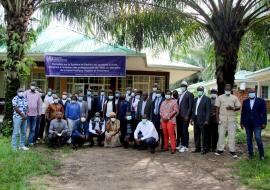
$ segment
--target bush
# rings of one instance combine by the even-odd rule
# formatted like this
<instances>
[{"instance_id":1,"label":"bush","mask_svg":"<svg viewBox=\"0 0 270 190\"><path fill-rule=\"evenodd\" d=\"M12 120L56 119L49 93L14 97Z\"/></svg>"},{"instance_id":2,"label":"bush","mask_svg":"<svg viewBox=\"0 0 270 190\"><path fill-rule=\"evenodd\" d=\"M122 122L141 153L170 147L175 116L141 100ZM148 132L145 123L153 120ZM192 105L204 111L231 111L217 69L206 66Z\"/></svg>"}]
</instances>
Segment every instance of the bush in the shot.
<instances>
[{"instance_id":1,"label":"bush","mask_svg":"<svg viewBox=\"0 0 270 190\"><path fill-rule=\"evenodd\" d=\"M13 129L12 121L8 120L5 119L4 121L0 126L0 132L3 136L7 137L11 136Z\"/></svg>"},{"instance_id":2,"label":"bush","mask_svg":"<svg viewBox=\"0 0 270 190\"><path fill-rule=\"evenodd\" d=\"M239 144L245 144L246 142L246 135L245 130L240 129L242 128L237 128L236 133L236 143Z\"/></svg>"}]
</instances>

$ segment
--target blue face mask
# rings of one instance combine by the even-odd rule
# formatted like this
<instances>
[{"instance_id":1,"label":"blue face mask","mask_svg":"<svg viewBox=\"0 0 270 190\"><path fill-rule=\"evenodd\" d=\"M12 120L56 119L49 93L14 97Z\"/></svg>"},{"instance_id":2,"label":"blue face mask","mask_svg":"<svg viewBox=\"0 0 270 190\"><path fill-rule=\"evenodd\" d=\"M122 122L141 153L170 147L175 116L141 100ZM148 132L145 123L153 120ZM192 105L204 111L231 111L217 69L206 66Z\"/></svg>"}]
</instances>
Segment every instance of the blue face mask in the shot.
<instances>
[{"instance_id":1,"label":"blue face mask","mask_svg":"<svg viewBox=\"0 0 270 190\"><path fill-rule=\"evenodd\" d=\"M250 93L248 94L250 99L254 99L256 96L256 94L254 93Z\"/></svg>"},{"instance_id":2,"label":"blue face mask","mask_svg":"<svg viewBox=\"0 0 270 190\"><path fill-rule=\"evenodd\" d=\"M126 116L126 117L127 120L131 120L132 118L132 116Z\"/></svg>"},{"instance_id":3,"label":"blue face mask","mask_svg":"<svg viewBox=\"0 0 270 190\"><path fill-rule=\"evenodd\" d=\"M166 99L170 99L171 97L171 95L167 94L165 96Z\"/></svg>"}]
</instances>

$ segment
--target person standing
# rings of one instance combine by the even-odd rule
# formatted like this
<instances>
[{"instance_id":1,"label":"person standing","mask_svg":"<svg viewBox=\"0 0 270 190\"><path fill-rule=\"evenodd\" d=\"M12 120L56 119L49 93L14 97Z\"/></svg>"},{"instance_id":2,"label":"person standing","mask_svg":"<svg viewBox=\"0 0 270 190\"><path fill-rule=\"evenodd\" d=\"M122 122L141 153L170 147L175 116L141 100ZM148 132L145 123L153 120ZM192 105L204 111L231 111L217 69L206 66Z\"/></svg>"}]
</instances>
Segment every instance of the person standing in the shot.
<instances>
[{"instance_id":1,"label":"person standing","mask_svg":"<svg viewBox=\"0 0 270 190\"><path fill-rule=\"evenodd\" d=\"M102 88L99 93L99 96L97 96L97 105L96 103L97 107L97 110L100 114L102 117L104 114L104 104L107 99L106 95L105 97L105 92Z\"/></svg>"},{"instance_id":2,"label":"person standing","mask_svg":"<svg viewBox=\"0 0 270 190\"><path fill-rule=\"evenodd\" d=\"M44 100L47 104L48 105L52 103L53 103L52 89L50 88L49 88L46 95Z\"/></svg>"},{"instance_id":3,"label":"person standing","mask_svg":"<svg viewBox=\"0 0 270 190\"><path fill-rule=\"evenodd\" d=\"M66 108L66 105L71 102L66 98L68 98L67 94L68 93L64 91L62 94L62 96L59 102L59 105L60 103L63 107L65 111Z\"/></svg>"},{"instance_id":4,"label":"person standing","mask_svg":"<svg viewBox=\"0 0 270 190\"><path fill-rule=\"evenodd\" d=\"M208 152L207 145L207 136L206 134L209 123L211 106L211 102L210 98L204 95L204 87L200 85L197 89L198 97L194 99L193 107L191 123L194 125L194 134L195 148L194 153L201 152L202 156Z\"/></svg>"},{"instance_id":5,"label":"person standing","mask_svg":"<svg viewBox=\"0 0 270 190\"><path fill-rule=\"evenodd\" d=\"M176 150L176 145L175 130L176 120L176 116L179 112L177 101L171 98L171 91L169 90L167 90L165 96L165 101L163 101L160 108L161 124L163 130L164 140L164 151L168 151L168 143L170 138L171 146L171 153L174 154L175 154Z\"/></svg>"},{"instance_id":6,"label":"person standing","mask_svg":"<svg viewBox=\"0 0 270 190\"><path fill-rule=\"evenodd\" d=\"M140 121L141 121L141 116L145 114L150 120L152 119L151 115L152 107L152 101L149 97L148 99L148 93L144 93L142 94L142 98L138 103L136 117L137 120Z\"/></svg>"},{"instance_id":7,"label":"person standing","mask_svg":"<svg viewBox=\"0 0 270 190\"><path fill-rule=\"evenodd\" d=\"M30 149L25 146L26 139L27 119L27 115L28 107L26 98L24 96L24 90L21 88L20 87L17 91L17 95L12 99L12 103L14 111L13 114L13 124L12 143L12 147L14 151L17 151L18 146L17 145L17 136L20 135L20 142L19 149L24 150L28 150Z\"/></svg>"},{"instance_id":8,"label":"person standing","mask_svg":"<svg viewBox=\"0 0 270 190\"><path fill-rule=\"evenodd\" d=\"M217 97L217 90L215 89L211 89L210 93L211 103L211 113L210 117L209 126L207 131L208 141L208 150L214 152L216 152L218 139L218 124L216 114L216 108L215 104Z\"/></svg>"},{"instance_id":9,"label":"person standing","mask_svg":"<svg viewBox=\"0 0 270 190\"><path fill-rule=\"evenodd\" d=\"M116 109L118 106L119 101L120 103L120 98L121 94L119 90L116 90L115 93L115 101ZM116 112L117 112L117 111L116 110Z\"/></svg>"},{"instance_id":10,"label":"person standing","mask_svg":"<svg viewBox=\"0 0 270 190\"><path fill-rule=\"evenodd\" d=\"M181 89L182 93L177 102L179 106L179 114L177 117L177 150L178 148L180 152L184 152L188 151L189 143L189 132L188 130L192 112L193 103L194 97L192 93L187 90L188 85L186 81L182 81L181 85ZM181 143L180 141L181 139Z\"/></svg>"},{"instance_id":11,"label":"person standing","mask_svg":"<svg viewBox=\"0 0 270 190\"><path fill-rule=\"evenodd\" d=\"M153 101L155 100L158 88L158 83L154 83L153 86L152 90L153 90L150 94L149 98L152 102Z\"/></svg>"},{"instance_id":12,"label":"person standing","mask_svg":"<svg viewBox=\"0 0 270 190\"><path fill-rule=\"evenodd\" d=\"M75 123L75 122L79 120L81 116L80 110L80 106L77 102L77 97L73 95L71 98L71 103L68 104L65 111L65 118L67 119L69 130L72 131L73 127ZM68 143L71 143L71 139L70 140L69 138Z\"/></svg>"},{"instance_id":13,"label":"person standing","mask_svg":"<svg viewBox=\"0 0 270 190\"><path fill-rule=\"evenodd\" d=\"M78 99L78 103L80 106L80 114L82 114L86 115L87 118L88 116L88 106L87 101L84 100L84 96L82 92L80 94L79 92Z\"/></svg>"},{"instance_id":14,"label":"person standing","mask_svg":"<svg viewBox=\"0 0 270 190\"><path fill-rule=\"evenodd\" d=\"M40 106L42 105L41 102L41 98L39 92L36 91L36 84L35 82L31 82L30 87L30 89L25 92L25 97L27 101L28 105L27 122L28 125L30 129L28 140L28 142L29 146L33 146L35 142L36 126L37 118L40 113L39 113L41 110Z\"/></svg>"},{"instance_id":15,"label":"person standing","mask_svg":"<svg viewBox=\"0 0 270 190\"><path fill-rule=\"evenodd\" d=\"M248 157L249 159L253 159L254 155L253 146L253 134L255 137L255 139L258 147L260 160L264 160L264 148L261 135L261 131L266 128L267 122L267 112L265 100L261 98L256 97L256 93L254 89L250 89L248 94L249 98L244 100L243 103L241 114L241 128L246 130L247 141L248 151Z\"/></svg>"},{"instance_id":16,"label":"person standing","mask_svg":"<svg viewBox=\"0 0 270 190\"><path fill-rule=\"evenodd\" d=\"M85 114L81 114L81 116L80 120L77 120L74 124L71 137L71 141L73 146L73 149L77 149L79 145L79 147L80 147L84 146L82 145L89 140L89 125L87 121L86 115Z\"/></svg>"},{"instance_id":17,"label":"person standing","mask_svg":"<svg viewBox=\"0 0 270 190\"><path fill-rule=\"evenodd\" d=\"M126 89L125 100L129 102L131 98L132 89L133 88L129 87ZM135 97L135 92L134 95Z\"/></svg>"},{"instance_id":18,"label":"person standing","mask_svg":"<svg viewBox=\"0 0 270 190\"><path fill-rule=\"evenodd\" d=\"M164 138L160 121L161 117L160 119L160 107L162 103L162 102L166 99L162 97L162 93L159 88L156 92L156 97L154 101L152 103L152 120L153 124L154 124L159 136L159 141L161 141L161 149L165 148L164 147L164 140L163 140Z\"/></svg>"},{"instance_id":19,"label":"person standing","mask_svg":"<svg viewBox=\"0 0 270 190\"><path fill-rule=\"evenodd\" d=\"M235 141L236 127L237 129L236 122L236 112L240 110L241 105L238 99L235 95L231 94L232 88L230 84L226 84L225 87L225 94L219 96L216 101L216 108L217 106L216 112L217 120L219 124L218 128L219 136L216 155L220 155L223 154L225 146L225 135L228 130L228 142L229 150L234 159L238 157L235 151L236 151L235 146Z\"/></svg>"},{"instance_id":20,"label":"person standing","mask_svg":"<svg viewBox=\"0 0 270 190\"><path fill-rule=\"evenodd\" d=\"M45 95L46 94L42 93L41 98L42 103L41 116L40 126L39 133L38 137L41 139L43 139L44 133L46 122L45 113L46 115L47 104L45 102Z\"/></svg>"},{"instance_id":21,"label":"person standing","mask_svg":"<svg viewBox=\"0 0 270 190\"><path fill-rule=\"evenodd\" d=\"M121 146L120 138L121 134L120 129L120 122L117 118L116 120L116 113L112 112L110 114L110 119L107 121L106 126L105 136L104 147L117 147Z\"/></svg>"},{"instance_id":22,"label":"person standing","mask_svg":"<svg viewBox=\"0 0 270 190\"><path fill-rule=\"evenodd\" d=\"M135 141L140 151L140 149L148 148L153 155L155 152L155 148L158 144L158 134L153 123L152 122L148 120L147 116L144 114L142 117L142 121L139 122L137 126L135 132L134 130L134 135Z\"/></svg>"},{"instance_id":23,"label":"person standing","mask_svg":"<svg viewBox=\"0 0 270 190\"><path fill-rule=\"evenodd\" d=\"M115 100L113 94L114 93L110 90L108 94L108 99L105 101L104 106L104 115L102 117L106 120L104 121L108 121L110 118L110 113L112 112L116 112Z\"/></svg>"},{"instance_id":24,"label":"person standing","mask_svg":"<svg viewBox=\"0 0 270 190\"><path fill-rule=\"evenodd\" d=\"M95 99L93 95L93 92L91 88L90 88L87 90L87 94L85 98L85 101L87 101L88 109L88 114L87 121L88 123L93 116L94 116L95 112Z\"/></svg>"}]
</instances>

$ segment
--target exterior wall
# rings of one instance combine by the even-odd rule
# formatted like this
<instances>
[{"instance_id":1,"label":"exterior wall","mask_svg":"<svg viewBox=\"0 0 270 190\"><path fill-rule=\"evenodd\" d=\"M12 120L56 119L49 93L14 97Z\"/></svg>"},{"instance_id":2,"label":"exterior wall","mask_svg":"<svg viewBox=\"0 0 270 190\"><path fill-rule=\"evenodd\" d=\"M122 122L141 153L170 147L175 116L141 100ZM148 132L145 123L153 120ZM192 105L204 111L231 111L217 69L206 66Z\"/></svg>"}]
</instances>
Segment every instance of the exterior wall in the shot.
<instances>
[{"instance_id":1,"label":"exterior wall","mask_svg":"<svg viewBox=\"0 0 270 190\"><path fill-rule=\"evenodd\" d=\"M266 100L267 110L269 114L270 112L270 100Z\"/></svg>"}]
</instances>

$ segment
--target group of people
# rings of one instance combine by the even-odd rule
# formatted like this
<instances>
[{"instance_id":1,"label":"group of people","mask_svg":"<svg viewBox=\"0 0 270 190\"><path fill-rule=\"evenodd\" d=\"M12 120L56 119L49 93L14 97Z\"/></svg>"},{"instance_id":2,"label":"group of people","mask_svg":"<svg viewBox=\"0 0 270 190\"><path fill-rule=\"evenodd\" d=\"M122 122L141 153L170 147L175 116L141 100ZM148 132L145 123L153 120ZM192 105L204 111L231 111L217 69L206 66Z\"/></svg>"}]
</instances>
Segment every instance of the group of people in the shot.
<instances>
[{"instance_id":1,"label":"group of people","mask_svg":"<svg viewBox=\"0 0 270 190\"><path fill-rule=\"evenodd\" d=\"M60 99L54 90L48 89L47 94L38 89L35 82L31 82L29 90L18 89L17 96L14 97L12 102L14 107L12 145L14 150L20 149L27 150L32 146L43 139L51 146L55 147L70 142L75 150L88 142L91 147L95 145L95 138L98 146L111 147L116 147L123 146L125 149L131 146L139 150L148 149L151 153L155 153L156 146L160 145L162 151L168 151L170 143L170 153L175 154L177 149L180 153L188 152L190 147L189 138L189 128L190 124L194 126L194 135L195 149L191 152L205 154L211 151L220 156L224 152L225 144L225 136L228 131L228 145L231 155L237 159L235 144L236 128L236 112L241 109L241 127L246 129L249 158L252 159L254 155L252 140L254 134L258 146L260 159L264 160L264 150L260 131L266 127L267 119L266 105L264 100L256 97L255 91L251 89L248 94L248 98L244 100L242 108L238 98L232 94L232 87L227 83L224 94L219 96L216 89L212 89L209 98L206 94L203 85L197 88L196 98L189 90L187 82L183 81L181 84L180 92L167 90L163 93L156 82L153 86L153 91L149 94L129 87L123 95L117 90L114 92L110 90L106 93L102 88L95 97L93 90L89 88L86 93L79 91L72 95L64 91ZM26 127L29 126L28 146L26 146ZM20 146L17 145L17 137L20 133Z\"/></svg>"}]
</instances>

